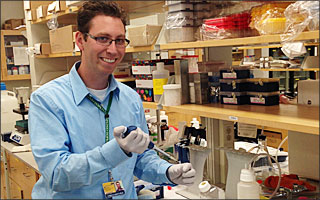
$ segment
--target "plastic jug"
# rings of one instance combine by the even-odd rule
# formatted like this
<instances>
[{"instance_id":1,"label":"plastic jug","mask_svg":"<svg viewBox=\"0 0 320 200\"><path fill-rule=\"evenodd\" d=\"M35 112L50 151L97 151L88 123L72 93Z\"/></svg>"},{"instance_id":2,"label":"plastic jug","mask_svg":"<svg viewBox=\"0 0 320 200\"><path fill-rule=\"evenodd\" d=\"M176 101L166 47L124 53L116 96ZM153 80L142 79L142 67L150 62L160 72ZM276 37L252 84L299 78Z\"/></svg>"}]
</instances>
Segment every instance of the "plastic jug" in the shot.
<instances>
[{"instance_id":1,"label":"plastic jug","mask_svg":"<svg viewBox=\"0 0 320 200\"><path fill-rule=\"evenodd\" d=\"M169 77L169 71L165 69L164 68L164 64L163 62L159 62L155 65L157 65L157 70L156 70L152 72L153 80L153 87L154 101L158 103L162 95L164 90L163 89L163 85L166 85Z\"/></svg>"},{"instance_id":2,"label":"plastic jug","mask_svg":"<svg viewBox=\"0 0 320 200\"><path fill-rule=\"evenodd\" d=\"M241 171L240 178L240 182L238 182L237 187L237 199L260 199L260 185L256 182L256 178L254 174L253 170L246 169L242 169Z\"/></svg>"},{"instance_id":3,"label":"plastic jug","mask_svg":"<svg viewBox=\"0 0 320 200\"><path fill-rule=\"evenodd\" d=\"M1 133L5 133L12 132L13 129L14 131L14 127L17 120L21 120L21 116L18 114L13 112L13 108L14 109L19 107L18 103L18 99L16 97L15 93L10 91L6 90L6 84L1 82Z\"/></svg>"}]
</instances>

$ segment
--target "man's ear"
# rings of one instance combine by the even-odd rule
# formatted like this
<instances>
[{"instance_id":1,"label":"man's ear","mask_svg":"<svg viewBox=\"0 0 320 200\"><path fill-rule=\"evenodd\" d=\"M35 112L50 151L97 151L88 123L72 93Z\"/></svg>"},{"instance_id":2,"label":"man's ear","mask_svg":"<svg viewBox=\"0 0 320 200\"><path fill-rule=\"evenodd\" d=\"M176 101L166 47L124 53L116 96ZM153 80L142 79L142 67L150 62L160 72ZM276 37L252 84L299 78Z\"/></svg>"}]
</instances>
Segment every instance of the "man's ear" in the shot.
<instances>
[{"instance_id":1,"label":"man's ear","mask_svg":"<svg viewBox=\"0 0 320 200\"><path fill-rule=\"evenodd\" d=\"M75 41L80 50L83 51L84 49L84 41L85 43L84 38L84 36L81 32L77 31L75 35Z\"/></svg>"}]
</instances>

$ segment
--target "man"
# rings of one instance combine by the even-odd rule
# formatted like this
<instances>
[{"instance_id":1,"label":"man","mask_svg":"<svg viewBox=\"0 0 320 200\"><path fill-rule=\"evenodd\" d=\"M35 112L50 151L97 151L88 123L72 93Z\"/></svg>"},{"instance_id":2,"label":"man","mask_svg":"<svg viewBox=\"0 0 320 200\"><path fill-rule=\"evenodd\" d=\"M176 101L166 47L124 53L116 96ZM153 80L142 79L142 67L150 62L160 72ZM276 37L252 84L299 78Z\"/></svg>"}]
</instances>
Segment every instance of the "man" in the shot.
<instances>
[{"instance_id":1,"label":"man","mask_svg":"<svg viewBox=\"0 0 320 200\"><path fill-rule=\"evenodd\" d=\"M141 179L155 184L168 183L192 185L195 178L195 171L189 163L173 165L159 158L153 150L147 150L149 138L141 100L135 91L114 79L112 73L125 54L125 49L129 41L125 39L125 16L117 4L103 1L91 1L84 3L78 12L78 31L75 37L76 43L81 51L81 62L75 63L69 73L46 84L32 93L29 112L29 123L32 151L39 168L41 175L32 192L32 198L41 199L51 199L55 198L70 199L76 198L91 199L103 199L107 197L126 199L137 198L133 181L134 175ZM114 181L122 181L124 194L116 196L108 193L109 186L114 184ZM123 138L122 134L129 125L138 126L137 130L131 132L128 136Z\"/></svg>"},{"instance_id":2,"label":"man","mask_svg":"<svg viewBox=\"0 0 320 200\"><path fill-rule=\"evenodd\" d=\"M116 183L116 192L122 191L123 189L121 186L120 182L118 180Z\"/></svg>"}]
</instances>

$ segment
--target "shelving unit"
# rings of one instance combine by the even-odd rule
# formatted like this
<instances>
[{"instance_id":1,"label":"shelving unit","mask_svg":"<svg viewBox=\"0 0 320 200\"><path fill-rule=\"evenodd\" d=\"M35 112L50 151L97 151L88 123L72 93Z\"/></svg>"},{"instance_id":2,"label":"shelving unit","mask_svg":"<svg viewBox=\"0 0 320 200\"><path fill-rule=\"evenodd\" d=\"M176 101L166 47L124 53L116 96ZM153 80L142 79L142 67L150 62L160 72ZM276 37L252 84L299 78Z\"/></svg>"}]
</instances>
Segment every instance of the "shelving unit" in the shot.
<instances>
[{"instance_id":1,"label":"shelving unit","mask_svg":"<svg viewBox=\"0 0 320 200\"><path fill-rule=\"evenodd\" d=\"M30 80L31 77L30 74L24 74L12 75L8 75L8 65L14 65L14 62L7 62L7 49L10 49L14 47L25 47L29 46L27 44L19 45L10 45L6 44L6 41L9 40L9 37L14 38L19 37L23 37L23 35L21 32L27 30L25 29L21 29L19 30L1 30L1 76L1 81L7 81L26 80Z\"/></svg>"}]
</instances>

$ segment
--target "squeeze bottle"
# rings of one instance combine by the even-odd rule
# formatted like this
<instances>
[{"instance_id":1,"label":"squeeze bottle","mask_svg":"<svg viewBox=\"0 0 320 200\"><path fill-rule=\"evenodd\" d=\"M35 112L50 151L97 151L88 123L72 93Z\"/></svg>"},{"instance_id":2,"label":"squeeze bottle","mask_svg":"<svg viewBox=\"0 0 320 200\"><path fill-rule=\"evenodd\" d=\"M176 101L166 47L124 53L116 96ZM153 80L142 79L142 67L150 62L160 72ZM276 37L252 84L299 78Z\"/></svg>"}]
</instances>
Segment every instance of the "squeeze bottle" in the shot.
<instances>
[{"instance_id":1,"label":"squeeze bottle","mask_svg":"<svg viewBox=\"0 0 320 200\"><path fill-rule=\"evenodd\" d=\"M155 65L157 65L157 70L156 70L152 72L153 80L153 88L154 100L155 102L159 102L160 99L162 94L163 94L163 85L166 85L168 80L169 75L169 71L165 69L164 68L164 64L163 62L159 62Z\"/></svg>"}]
</instances>

